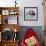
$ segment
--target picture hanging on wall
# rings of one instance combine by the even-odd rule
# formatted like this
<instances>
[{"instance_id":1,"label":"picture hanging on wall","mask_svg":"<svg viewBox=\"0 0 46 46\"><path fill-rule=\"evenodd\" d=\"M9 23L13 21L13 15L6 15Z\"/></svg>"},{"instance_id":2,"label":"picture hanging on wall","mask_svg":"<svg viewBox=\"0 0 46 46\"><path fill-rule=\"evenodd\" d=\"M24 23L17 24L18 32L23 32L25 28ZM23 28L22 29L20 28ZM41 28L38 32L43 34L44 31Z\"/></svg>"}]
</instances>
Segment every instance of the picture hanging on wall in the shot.
<instances>
[{"instance_id":1,"label":"picture hanging on wall","mask_svg":"<svg viewBox=\"0 0 46 46\"><path fill-rule=\"evenodd\" d=\"M38 8L36 7L24 7L24 20L27 21L37 21L38 19Z\"/></svg>"}]
</instances>

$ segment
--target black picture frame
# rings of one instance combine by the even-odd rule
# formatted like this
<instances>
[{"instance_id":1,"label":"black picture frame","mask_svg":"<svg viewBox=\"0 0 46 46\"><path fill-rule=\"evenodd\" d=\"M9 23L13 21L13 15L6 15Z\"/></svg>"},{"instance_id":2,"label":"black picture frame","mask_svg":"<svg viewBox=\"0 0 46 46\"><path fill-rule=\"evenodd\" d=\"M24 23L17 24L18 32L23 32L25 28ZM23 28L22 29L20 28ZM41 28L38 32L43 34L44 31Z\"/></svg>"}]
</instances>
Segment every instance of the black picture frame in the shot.
<instances>
[{"instance_id":1,"label":"black picture frame","mask_svg":"<svg viewBox=\"0 0 46 46\"><path fill-rule=\"evenodd\" d=\"M24 7L24 20L27 21L37 21L38 19L38 7Z\"/></svg>"}]
</instances>

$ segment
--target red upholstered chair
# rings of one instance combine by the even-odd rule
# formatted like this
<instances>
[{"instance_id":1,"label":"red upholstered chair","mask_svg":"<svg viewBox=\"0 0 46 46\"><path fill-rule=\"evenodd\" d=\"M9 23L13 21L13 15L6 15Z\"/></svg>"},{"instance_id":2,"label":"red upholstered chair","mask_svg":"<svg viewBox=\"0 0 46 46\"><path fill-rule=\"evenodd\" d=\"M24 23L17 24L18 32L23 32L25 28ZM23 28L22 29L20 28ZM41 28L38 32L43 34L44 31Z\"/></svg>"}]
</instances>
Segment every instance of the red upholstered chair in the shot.
<instances>
[{"instance_id":1,"label":"red upholstered chair","mask_svg":"<svg viewBox=\"0 0 46 46\"><path fill-rule=\"evenodd\" d=\"M40 42L37 40L37 36L35 32L34 32L32 28L28 28L25 33L23 38L22 39L21 46L27 46L26 42L24 41L27 39L33 36L34 37L36 38L37 42L38 43L33 46L41 46Z\"/></svg>"}]
</instances>

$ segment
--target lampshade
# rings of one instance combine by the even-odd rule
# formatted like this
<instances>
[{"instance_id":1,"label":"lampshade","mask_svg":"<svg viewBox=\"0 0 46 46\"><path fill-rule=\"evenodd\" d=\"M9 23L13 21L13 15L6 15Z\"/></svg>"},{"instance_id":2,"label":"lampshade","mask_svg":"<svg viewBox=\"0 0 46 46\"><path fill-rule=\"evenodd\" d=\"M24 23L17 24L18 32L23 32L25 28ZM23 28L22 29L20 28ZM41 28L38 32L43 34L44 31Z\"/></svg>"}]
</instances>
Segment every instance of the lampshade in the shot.
<instances>
[{"instance_id":1,"label":"lampshade","mask_svg":"<svg viewBox=\"0 0 46 46\"><path fill-rule=\"evenodd\" d=\"M17 29L15 27L14 32L17 32Z\"/></svg>"}]
</instances>

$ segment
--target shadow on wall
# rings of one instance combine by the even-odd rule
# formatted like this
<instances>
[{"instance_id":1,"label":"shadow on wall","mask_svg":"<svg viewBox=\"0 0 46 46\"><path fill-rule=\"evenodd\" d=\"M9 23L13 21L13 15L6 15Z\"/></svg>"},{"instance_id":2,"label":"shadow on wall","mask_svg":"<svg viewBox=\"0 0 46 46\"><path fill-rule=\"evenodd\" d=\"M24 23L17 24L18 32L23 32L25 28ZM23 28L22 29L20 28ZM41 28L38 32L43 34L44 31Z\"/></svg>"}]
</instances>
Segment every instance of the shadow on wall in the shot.
<instances>
[{"instance_id":1,"label":"shadow on wall","mask_svg":"<svg viewBox=\"0 0 46 46\"><path fill-rule=\"evenodd\" d=\"M41 35L43 35L42 31L43 33L42 26L21 26L20 29L19 35L20 43L22 39L25 32L28 28L31 28L35 31L40 42L43 43L43 36Z\"/></svg>"}]
</instances>

